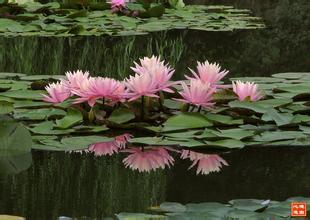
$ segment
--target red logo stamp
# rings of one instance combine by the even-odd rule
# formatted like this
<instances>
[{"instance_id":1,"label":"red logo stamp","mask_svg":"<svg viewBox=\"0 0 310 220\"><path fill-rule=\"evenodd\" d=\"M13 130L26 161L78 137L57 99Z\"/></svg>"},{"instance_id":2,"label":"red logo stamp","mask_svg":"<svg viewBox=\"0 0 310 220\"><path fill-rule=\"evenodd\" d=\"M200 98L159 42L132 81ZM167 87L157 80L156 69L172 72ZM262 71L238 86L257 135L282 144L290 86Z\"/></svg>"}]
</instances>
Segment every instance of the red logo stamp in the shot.
<instances>
[{"instance_id":1,"label":"red logo stamp","mask_svg":"<svg viewBox=\"0 0 310 220\"><path fill-rule=\"evenodd\" d=\"M291 216L294 217L306 217L307 213L307 203L305 202L292 202L291 205Z\"/></svg>"}]
</instances>

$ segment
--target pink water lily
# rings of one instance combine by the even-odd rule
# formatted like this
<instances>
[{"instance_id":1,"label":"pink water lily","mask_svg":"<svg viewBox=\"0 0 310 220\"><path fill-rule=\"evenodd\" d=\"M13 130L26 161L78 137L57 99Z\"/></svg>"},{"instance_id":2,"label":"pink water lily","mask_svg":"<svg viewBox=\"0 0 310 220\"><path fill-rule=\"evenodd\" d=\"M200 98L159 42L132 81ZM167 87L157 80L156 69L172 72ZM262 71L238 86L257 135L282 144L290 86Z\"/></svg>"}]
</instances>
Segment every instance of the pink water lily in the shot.
<instances>
[{"instance_id":1,"label":"pink water lily","mask_svg":"<svg viewBox=\"0 0 310 220\"><path fill-rule=\"evenodd\" d=\"M70 89L68 89L63 80L60 82L52 83L46 86L45 88L48 94L49 95L43 95L43 100L47 102L56 103L60 103L64 101L68 98L70 97Z\"/></svg>"},{"instance_id":2,"label":"pink water lily","mask_svg":"<svg viewBox=\"0 0 310 220\"><path fill-rule=\"evenodd\" d=\"M76 70L78 71L69 72L71 71L65 73L67 80L65 80L66 85L67 85L71 92L72 91L78 91L85 82L88 81L89 77L89 73L88 71L84 72L80 70Z\"/></svg>"},{"instance_id":3,"label":"pink water lily","mask_svg":"<svg viewBox=\"0 0 310 220\"><path fill-rule=\"evenodd\" d=\"M127 88L127 97L129 98L129 102L137 99L143 96L154 97L159 97L155 94L157 91L157 84L149 74L137 74L134 76L130 76L125 82L125 84Z\"/></svg>"},{"instance_id":4,"label":"pink water lily","mask_svg":"<svg viewBox=\"0 0 310 220\"><path fill-rule=\"evenodd\" d=\"M111 8L112 12L116 12L120 10L126 6L126 1L124 0L111 0Z\"/></svg>"},{"instance_id":5,"label":"pink water lily","mask_svg":"<svg viewBox=\"0 0 310 220\"><path fill-rule=\"evenodd\" d=\"M182 97L182 99L174 99L182 102L191 104L200 107L198 106L204 107L206 108L214 105L212 101L212 95L213 95L215 91L215 87L211 87L209 83L204 83L200 80L196 79L192 79L191 78L190 83L189 87L185 82L181 82L182 87L183 91L179 92Z\"/></svg>"},{"instance_id":6,"label":"pink water lily","mask_svg":"<svg viewBox=\"0 0 310 220\"><path fill-rule=\"evenodd\" d=\"M234 93L238 95L239 100L242 101L249 99L251 101L256 101L262 98L262 94L261 93L258 89L258 85L253 82L242 82L238 80L238 81L232 83Z\"/></svg>"},{"instance_id":7,"label":"pink water lily","mask_svg":"<svg viewBox=\"0 0 310 220\"><path fill-rule=\"evenodd\" d=\"M123 162L127 168L128 167L133 170L137 170L140 172L150 172L151 170L155 170L159 168L164 169L166 166L169 167L174 164L174 160L173 157L171 157L166 149L162 147L151 147L147 148L130 148L122 151L130 153L123 161Z\"/></svg>"},{"instance_id":8,"label":"pink water lily","mask_svg":"<svg viewBox=\"0 0 310 220\"><path fill-rule=\"evenodd\" d=\"M129 139L132 138L132 135L131 135L127 133L120 135L115 137L114 140L103 142L98 142L93 144L89 146L88 151L91 152L95 152L93 153L97 156L110 155L110 156L114 154L119 152L119 150L125 148L126 144L127 144Z\"/></svg>"},{"instance_id":9,"label":"pink water lily","mask_svg":"<svg viewBox=\"0 0 310 220\"><path fill-rule=\"evenodd\" d=\"M212 172L219 172L221 169L223 165L228 166L228 163L222 158L218 155L214 154L203 154L188 150L182 150L181 158L184 159L189 159L193 162L189 169L193 168L196 164L197 166L196 174L198 175L199 174L206 175Z\"/></svg>"},{"instance_id":10,"label":"pink water lily","mask_svg":"<svg viewBox=\"0 0 310 220\"><path fill-rule=\"evenodd\" d=\"M171 93L174 91L168 88L174 84L176 84L169 81L173 75L174 71L169 65L164 63L164 61L160 61L160 58L155 56L150 57L152 58L146 57L142 59L140 59L140 66L139 64L135 62L135 67L131 67L132 70L136 73L140 75L144 75L147 74L151 76L156 85L156 90L159 91L163 91Z\"/></svg>"},{"instance_id":11,"label":"pink water lily","mask_svg":"<svg viewBox=\"0 0 310 220\"><path fill-rule=\"evenodd\" d=\"M97 77L93 77L95 78L91 78L87 81L85 81L78 91L74 91L72 92L76 95L80 97L76 99L75 103L79 103L86 102L91 106L95 106L96 100L100 98L107 99L107 101L111 101L109 100L115 101L117 98L117 102L120 98L121 94L118 92L121 86L124 86L119 81L109 78Z\"/></svg>"},{"instance_id":12,"label":"pink water lily","mask_svg":"<svg viewBox=\"0 0 310 220\"><path fill-rule=\"evenodd\" d=\"M228 73L228 71L224 70L221 71L221 67L216 63L209 63L208 61L204 61L206 62L204 63L197 62L197 72L196 72L191 69L190 70L193 75L195 79L199 79L203 82L205 83L209 83L212 88L214 86L218 88L222 86L218 85L219 81L223 79ZM193 77L186 76L187 79L193 79Z\"/></svg>"}]
</instances>

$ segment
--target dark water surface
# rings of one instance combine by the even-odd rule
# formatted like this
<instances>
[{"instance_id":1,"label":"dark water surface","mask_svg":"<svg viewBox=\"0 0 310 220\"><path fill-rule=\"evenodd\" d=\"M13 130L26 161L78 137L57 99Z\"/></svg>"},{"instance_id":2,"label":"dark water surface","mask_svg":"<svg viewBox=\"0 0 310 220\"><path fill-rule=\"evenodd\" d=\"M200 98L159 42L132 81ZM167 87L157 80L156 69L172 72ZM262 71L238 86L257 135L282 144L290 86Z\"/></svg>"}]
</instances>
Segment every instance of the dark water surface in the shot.
<instances>
[{"instance_id":1,"label":"dark water surface","mask_svg":"<svg viewBox=\"0 0 310 220\"><path fill-rule=\"evenodd\" d=\"M249 148L220 155L231 165L219 172L204 176L196 176L194 170L186 171L190 164L183 160L177 160L175 166L168 170L161 170L147 174L140 174L125 168L122 163L123 155L117 155L110 157L96 157L88 155L42 152L33 152L33 165L27 170L13 176L0 178L0 213L20 215L32 220L48 220L63 215L80 217L85 216L100 219L122 211L135 212L143 212L150 206L159 204L164 201L174 201L182 203L212 201L226 202L231 199L242 198L252 198L282 200L292 196L310 196L310 148ZM212 61L218 61L234 75L249 75L253 76L268 75L278 72L292 72L310 71L310 0L271 0L267 1L255 0L231 0L229 1L213 1L219 3L232 4L238 8L247 8L252 10L255 15L263 17L268 27L264 30L248 31L238 31L231 33L172 32L157 34L143 38L134 37L113 40L96 38L78 39L18 38L0 39L0 71L16 71L20 72L57 74L73 68L88 69L97 73L112 73L122 77L126 75L131 62L141 56L160 53L177 67L180 78L188 66L194 66L196 61L208 58ZM210 3L210 1L198 1L194 3Z\"/></svg>"}]
</instances>

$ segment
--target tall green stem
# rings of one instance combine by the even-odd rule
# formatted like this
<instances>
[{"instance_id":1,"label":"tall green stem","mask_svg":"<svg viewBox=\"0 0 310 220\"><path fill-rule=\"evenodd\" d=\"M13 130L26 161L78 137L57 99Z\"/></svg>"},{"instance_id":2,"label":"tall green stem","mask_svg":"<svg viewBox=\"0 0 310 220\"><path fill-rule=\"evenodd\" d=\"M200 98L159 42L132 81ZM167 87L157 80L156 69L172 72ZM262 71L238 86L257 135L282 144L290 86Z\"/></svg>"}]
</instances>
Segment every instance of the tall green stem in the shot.
<instances>
[{"instance_id":1,"label":"tall green stem","mask_svg":"<svg viewBox=\"0 0 310 220\"><path fill-rule=\"evenodd\" d=\"M144 120L144 96L142 96L141 99L141 120Z\"/></svg>"},{"instance_id":2,"label":"tall green stem","mask_svg":"<svg viewBox=\"0 0 310 220\"><path fill-rule=\"evenodd\" d=\"M163 110L164 95L163 92L159 91L161 92L158 93L159 97L158 101L159 105L159 109L162 110Z\"/></svg>"}]
</instances>

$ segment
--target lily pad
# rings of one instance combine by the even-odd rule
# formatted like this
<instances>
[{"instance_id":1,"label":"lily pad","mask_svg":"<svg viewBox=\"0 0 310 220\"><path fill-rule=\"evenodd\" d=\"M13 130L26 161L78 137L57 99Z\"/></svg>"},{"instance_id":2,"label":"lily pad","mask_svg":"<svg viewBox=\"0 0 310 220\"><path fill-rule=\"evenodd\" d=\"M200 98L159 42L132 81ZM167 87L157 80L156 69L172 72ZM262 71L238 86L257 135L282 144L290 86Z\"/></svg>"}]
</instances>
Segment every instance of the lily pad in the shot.
<instances>
[{"instance_id":1,"label":"lily pad","mask_svg":"<svg viewBox=\"0 0 310 220\"><path fill-rule=\"evenodd\" d=\"M42 100L42 94L45 94L45 91L35 90L15 90L13 91L8 91L0 93L0 96L3 96L11 98L21 99L36 100Z\"/></svg>"},{"instance_id":2,"label":"lily pad","mask_svg":"<svg viewBox=\"0 0 310 220\"><path fill-rule=\"evenodd\" d=\"M31 165L32 161L30 150L31 150L32 142L31 136L28 130L22 125L16 122L11 120L7 120L2 118L0 121L0 174L14 174L26 169Z\"/></svg>"},{"instance_id":3,"label":"lily pad","mask_svg":"<svg viewBox=\"0 0 310 220\"><path fill-rule=\"evenodd\" d=\"M68 110L66 115L62 119L56 120L56 123L57 127L64 129L70 128L71 127L77 124L82 122L83 121L83 117L81 112L75 109L72 109L72 108Z\"/></svg>"},{"instance_id":4,"label":"lily pad","mask_svg":"<svg viewBox=\"0 0 310 220\"><path fill-rule=\"evenodd\" d=\"M7 114L13 111L14 107L13 109L13 103L5 101L0 101L0 114Z\"/></svg>"},{"instance_id":5,"label":"lily pad","mask_svg":"<svg viewBox=\"0 0 310 220\"><path fill-rule=\"evenodd\" d=\"M135 116L132 111L128 110L130 109L119 108L119 109L114 110L108 119L110 121L115 123L120 124L127 122L135 118Z\"/></svg>"},{"instance_id":6,"label":"lily pad","mask_svg":"<svg viewBox=\"0 0 310 220\"><path fill-rule=\"evenodd\" d=\"M208 127L212 126L212 123L204 116L198 113L181 113L177 115L170 117L164 124L162 131L166 132L167 131L172 131L189 129L200 128Z\"/></svg>"}]
</instances>

